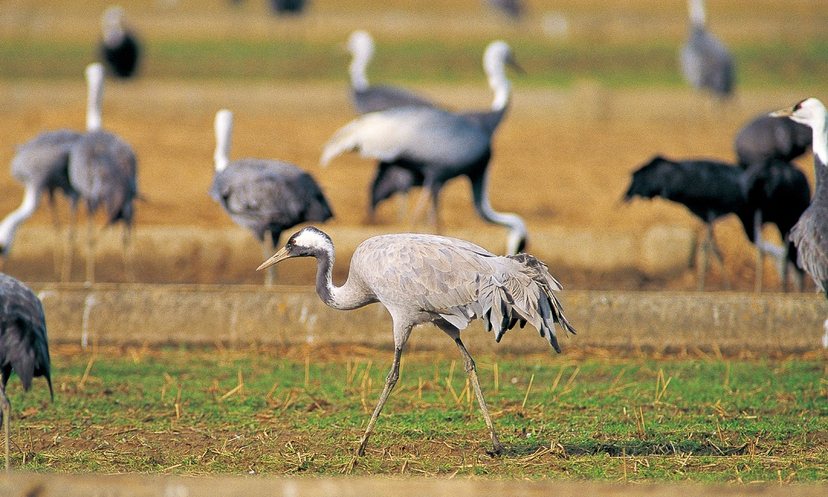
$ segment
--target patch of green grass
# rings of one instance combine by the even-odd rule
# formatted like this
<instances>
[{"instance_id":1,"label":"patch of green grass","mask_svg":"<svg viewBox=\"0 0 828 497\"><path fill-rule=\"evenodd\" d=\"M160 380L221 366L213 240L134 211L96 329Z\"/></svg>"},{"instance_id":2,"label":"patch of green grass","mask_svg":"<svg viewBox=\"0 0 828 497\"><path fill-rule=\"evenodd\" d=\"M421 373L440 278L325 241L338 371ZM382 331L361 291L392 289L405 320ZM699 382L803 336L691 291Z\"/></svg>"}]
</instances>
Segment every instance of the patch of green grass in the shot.
<instances>
[{"instance_id":1,"label":"patch of green grass","mask_svg":"<svg viewBox=\"0 0 828 497\"><path fill-rule=\"evenodd\" d=\"M233 81L346 81L349 56L340 44L322 39L265 40L240 38L216 39L188 39L156 39L148 43L142 71L146 78ZM560 42L519 36L512 43L517 58L526 70L526 74L512 76L516 84L534 86L565 86L581 80L594 80L609 87L684 86L677 63L679 45L666 42L645 42L601 43L580 41ZM418 83L484 83L481 59L487 40L457 40L451 42L427 39L407 39L396 41L384 41L369 69L369 77L375 82ZM781 86L819 86L823 84L821 75L828 72L828 44L823 40L803 40L795 43L757 42L733 47L737 70L737 79L739 87L762 88ZM85 65L97 57L94 47L88 41L11 38L0 44L0 76L5 79L79 80Z\"/></svg>"},{"instance_id":2,"label":"patch of green grass","mask_svg":"<svg viewBox=\"0 0 828 497\"><path fill-rule=\"evenodd\" d=\"M533 479L583 478L612 480L809 481L828 479L828 372L820 360L615 360L587 359L573 362L550 356L477 358L481 382L507 454L494 459L485 454L491 442L460 362L448 356L419 353L404 355L401 378L379 420L366 457L354 461L352 455L384 382L391 353L377 350L366 356L304 359L301 353L280 354L275 351L238 352L173 349L116 354L54 353L56 400L50 405L39 382L35 391L23 396L16 379L9 384L13 408L13 466L34 471L129 472L309 474L326 475L347 471L357 474L468 475Z\"/></svg>"}]
</instances>

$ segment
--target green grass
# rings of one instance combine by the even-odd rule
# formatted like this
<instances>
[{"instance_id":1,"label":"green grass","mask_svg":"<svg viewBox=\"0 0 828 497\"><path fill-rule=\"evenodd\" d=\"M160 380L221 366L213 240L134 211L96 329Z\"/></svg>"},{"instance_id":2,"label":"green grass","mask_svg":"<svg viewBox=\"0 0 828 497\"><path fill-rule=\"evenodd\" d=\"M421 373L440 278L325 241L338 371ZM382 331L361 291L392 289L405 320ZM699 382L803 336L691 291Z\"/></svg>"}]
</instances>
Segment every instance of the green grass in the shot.
<instances>
[{"instance_id":1,"label":"green grass","mask_svg":"<svg viewBox=\"0 0 828 497\"><path fill-rule=\"evenodd\" d=\"M567 360L566 356L478 357L478 365L484 390L507 454L495 459L485 454L490 440L473 395L469 395L462 366L447 356L421 353L404 356L401 378L379 421L366 456L353 463L353 453L382 386L391 359L390 351L372 351L347 360L344 354L305 362L301 353L250 352L175 349L114 354L56 354L54 358L56 394L55 404L49 404L42 384L23 396L16 378L9 389L16 417L13 423L13 466L33 471L112 472L165 472L192 474L242 473L331 475L348 470L355 474L476 475L498 478L583 478L612 480L805 481L828 480L828 374L822 360L761 361L604 359ZM498 386L494 382L495 363L499 372Z\"/></svg>"},{"instance_id":2,"label":"green grass","mask_svg":"<svg viewBox=\"0 0 828 497\"><path fill-rule=\"evenodd\" d=\"M148 45L143 74L149 78L197 80L258 81L345 81L348 56L338 43L315 39L271 40L231 39L156 40ZM590 43L582 42L562 43L526 37L512 41L516 56L527 73L512 76L516 84L531 86L565 86L581 80L594 80L610 87L664 86L675 87L684 85L677 66L678 45L667 43ZM461 40L450 43L437 40L418 39L384 43L370 68L370 79L379 82L415 83L481 83L483 79L480 59L486 42L482 40ZM828 44L823 40L806 40L794 43L760 42L733 47L737 65L738 84L744 88L764 88L780 86L822 86L822 75L828 73ZM78 80L85 65L97 56L87 41L66 40L56 41L11 38L0 44L0 77L7 79Z\"/></svg>"}]
</instances>

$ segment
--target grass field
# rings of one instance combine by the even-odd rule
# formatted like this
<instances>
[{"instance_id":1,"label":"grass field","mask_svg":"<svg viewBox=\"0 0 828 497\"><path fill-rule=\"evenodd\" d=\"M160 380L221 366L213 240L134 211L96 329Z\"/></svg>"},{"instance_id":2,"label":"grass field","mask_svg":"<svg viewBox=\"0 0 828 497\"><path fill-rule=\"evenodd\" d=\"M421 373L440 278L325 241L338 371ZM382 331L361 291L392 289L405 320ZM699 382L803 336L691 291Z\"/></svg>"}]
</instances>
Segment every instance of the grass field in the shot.
<instances>
[{"instance_id":1,"label":"grass field","mask_svg":"<svg viewBox=\"0 0 828 497\"><path fill-rule=\"evenodd\" d=\"M523 479L593 479L614 481L797 482L820 481L828 477L828 371L821 359L745 360L685 357L670 359L548 356L477 357L482 384L507 453L498 459L487 456L488 434L460 364L450 355L418 352L404 357L400 380L379 421L366 457L355 461L352 456L390 366L390 351L351 349L229 351L220 349L104 350L95 354L62 347L54 353L56 398L50 406L43 384L24 396L15 382L10 390L18 418L13 425L14 467L37 471L123 473L223 474L228 473L337 475L342 472L355 474L452 475Z\"/></svg>"}]
</instances>

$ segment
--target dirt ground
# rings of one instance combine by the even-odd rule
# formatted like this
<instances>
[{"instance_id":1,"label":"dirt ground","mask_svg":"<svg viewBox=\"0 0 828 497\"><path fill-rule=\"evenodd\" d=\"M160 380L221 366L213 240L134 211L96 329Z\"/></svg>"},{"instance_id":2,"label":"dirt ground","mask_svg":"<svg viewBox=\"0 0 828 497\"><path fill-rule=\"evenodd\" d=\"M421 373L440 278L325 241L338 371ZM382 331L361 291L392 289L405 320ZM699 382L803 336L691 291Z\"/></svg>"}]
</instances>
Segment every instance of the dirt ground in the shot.
<instances>
[{"instance_id":1,"label":"dirt ground","mask_svg":"<svg viewBox=\"0 0 828 497\"><path fill-rule=\"evenodd\" d=\"M490 183L490 199L495 209L516 212L526 219L530 235L529 252L543 253L543 247L531 246L531 232L557 226L592 231L642 234L653 225L672 225L701 230L701 224L681 206L661 201L619 202L633 170L657 153L676 158L708 157L732 161L731 141L737 129L753 115L794 102L802 96L795 91L742 92L735 101L719 105L689 90L615 90L587 81L567 90L523 88L517 83L510 112L495 138ZM135 148L139 161L139 187L146 200L137 205L136 233L146 226L178 226L209 230L233 227L231 220L207 194L212 179L213 119L216 110L225 107L236 113L231 158L254 157L275 158L295 163L310 172L322 186L337 216L330 224L338 228L365 227L368 186L374 172L374 163L353 154L338 158L325 170L318 165L321 149L330 136L353 117L346 84L178 82L141 81L107 85L104 101L104 126L124 137ZM6 104L0 129L6 145L0 148L0 164L9 164L16 145L44 130L84 127L85 93L83 83L0 82L0 94ZM627 270L596 275L561 267L554 270L572 288L695 288L695 277L692 268L666 281L651 281ZM752 289L754 253L735 218L720 221L715 230L736 290ZM448 232L488 228L473 212L467 180L457 179L443 189L441 218ZM485 108L491 96L483 86L426 86L419 90L456 108ZM377 231L407 231L413 227L401 214L400 203L392 199L380 207ZM19 204L23 189L6 173L0 174L0 212L9 212ZM45 204L25 226L47 226L51 221ZM766 287L779 288L775 270L769 261L765 273ZM803 157L801 167L812 179L811 158ZM709 279L712 288L721 287L716 266ZM200 275L194 270L194 282L215 281L212 275ZM69 216L65 205L61 202L63 220ZM138 258L153 257L152 253L138 253ZM502 246L489 246L491 250L502 252ZM13 271L14 253L8 267Z\"/></svg>"}]
</instances>

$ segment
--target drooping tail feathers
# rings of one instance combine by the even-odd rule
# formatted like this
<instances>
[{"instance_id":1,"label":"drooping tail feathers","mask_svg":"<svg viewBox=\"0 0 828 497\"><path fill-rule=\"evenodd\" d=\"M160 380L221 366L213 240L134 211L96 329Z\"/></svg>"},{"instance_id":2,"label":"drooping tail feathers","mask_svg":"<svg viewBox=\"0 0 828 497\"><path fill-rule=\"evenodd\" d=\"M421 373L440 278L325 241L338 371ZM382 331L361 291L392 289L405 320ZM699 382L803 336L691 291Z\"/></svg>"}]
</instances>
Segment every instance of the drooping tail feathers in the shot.
<instances>
[{"instance_id":1,"label":"drooping tail feathers","mask_svg":"<svg viewBox=\"0 0 828 497\"><path fill-rule=\"evenodd\" d=\"M324 146L320 162L321 166L327 166L332 159L344 153L358 150L364 156L383 161L390 161L396 158L400 151L399 142L407 128L398 126L382 112L376 112L363 115L353 120L338 130Z\"/></svg>"},{"instance_id":2,"label":"drooping tail feathers","mask_svg":"<svg viewBox=\"0 0 828 497\"><path fill-rule=\"evenodd\" d=\"M531 255L521 253L507 258L516 262L519 267L518 271L503 274L501 278L493 278L492 284L482 286L479 302L486 303L480 316L485 320L487 330L495 329L495 338L498 343L506 331L512 329L518 322L522 328L528 322L537 329L541 337L545 337L557 352L561 351L557 338L555 327L556 322L565 331L575 334L575 330L564 315L562 305L554 293L563 289L560 284L549 272L546 265Z\"/></svg>"}]
</instances>

